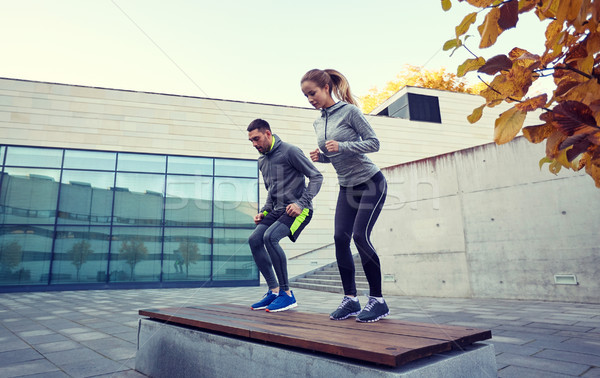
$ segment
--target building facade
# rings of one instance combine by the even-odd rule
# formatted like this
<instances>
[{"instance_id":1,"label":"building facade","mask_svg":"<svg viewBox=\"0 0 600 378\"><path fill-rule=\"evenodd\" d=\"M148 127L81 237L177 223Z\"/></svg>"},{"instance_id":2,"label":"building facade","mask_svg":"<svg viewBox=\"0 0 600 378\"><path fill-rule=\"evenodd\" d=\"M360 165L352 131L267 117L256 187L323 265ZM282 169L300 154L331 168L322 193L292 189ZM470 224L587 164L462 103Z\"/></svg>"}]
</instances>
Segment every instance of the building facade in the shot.
<instances>
[{"instance_id":1,"label":"building facade","mask_svg":"<svg viewBox=\"0 0 600 378\"><path fill-rule=\"evenodd\" d=\"M257 285L259 276L247 244L247 237L255 226L252 220L266 194L256 164L257 152L248 141L246 127L255 118L266 119L280 138L298 146L307 153L317 145L311 123L320 114L313 109L27 81L0 78L0 159L1 167L0 218L0 291L65 289L221 285ZM370 157L381 168L454 151L489 142L493 132L493 121L501 109L485 114L479 125L470 125L464 120L483 100L477 96L417 88L405 88L407 92L435 98L441 116L431 120L397 118L393 116L367 116L381 141L381 150ZM332 166L318 165L326 180L314 202L315 216L298 243L284 242L289 259L333 242L333 218L338 187ZM388 201L398 201L391 192Z\"/></svg>"}]
</instances>

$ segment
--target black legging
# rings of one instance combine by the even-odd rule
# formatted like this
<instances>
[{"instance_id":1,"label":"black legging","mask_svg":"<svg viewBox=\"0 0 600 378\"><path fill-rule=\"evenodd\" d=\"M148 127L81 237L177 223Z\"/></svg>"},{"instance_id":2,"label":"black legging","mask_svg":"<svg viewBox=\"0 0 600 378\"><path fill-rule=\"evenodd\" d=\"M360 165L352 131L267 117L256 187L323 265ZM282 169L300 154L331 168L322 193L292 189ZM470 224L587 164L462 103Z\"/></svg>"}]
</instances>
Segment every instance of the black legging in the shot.
<instances>
[{"instance_id":1,"label":"black legging","mask_svg":"<svg viewBox=\"0 0 600 378\"><path fill-rule=\"evenodd\" d=\"M356 296L355 273L355 268L350 247L350 241L352 236L358 250L369 285L371 296L382 297L382 279L379 258L370 240L370 234L384 204L387 192L387 183L382 173L378 172L366 182L352 187L340 187L335 216L335 231L334 238L336 250L336 257L345 295Z\"/></svg>"}]
</instances>

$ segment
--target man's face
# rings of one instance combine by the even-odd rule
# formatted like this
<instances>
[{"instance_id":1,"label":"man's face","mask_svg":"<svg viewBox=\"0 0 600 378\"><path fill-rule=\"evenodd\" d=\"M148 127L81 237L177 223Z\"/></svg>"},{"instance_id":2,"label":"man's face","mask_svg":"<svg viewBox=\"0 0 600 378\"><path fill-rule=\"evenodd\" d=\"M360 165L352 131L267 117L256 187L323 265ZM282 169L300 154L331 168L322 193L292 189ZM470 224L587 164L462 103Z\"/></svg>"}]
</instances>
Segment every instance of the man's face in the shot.
<instances>
[{"instance_id":1,"label":"man's face","mask_svg":"<svg viewBox=\"0 0 600 378\"><path fill-rule=\"evenodd\" d=\"M248 132L249 139L252 143L254 147L258 150L258 152L263 154L269 151L271 146L272 140L272 133L268 130L261 131L257 129Z\"/></svg>"}]
</instances>

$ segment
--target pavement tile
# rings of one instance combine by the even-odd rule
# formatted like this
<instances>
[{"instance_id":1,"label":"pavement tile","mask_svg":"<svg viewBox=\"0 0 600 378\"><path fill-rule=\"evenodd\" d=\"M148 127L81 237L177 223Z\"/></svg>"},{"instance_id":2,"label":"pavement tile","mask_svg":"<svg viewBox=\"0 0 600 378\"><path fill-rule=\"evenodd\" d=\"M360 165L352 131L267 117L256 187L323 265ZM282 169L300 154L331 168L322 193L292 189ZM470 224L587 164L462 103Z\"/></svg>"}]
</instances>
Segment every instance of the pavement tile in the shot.
<instances>
[{"instance_id":1,"label":"pavement tile","mask_svg":"<svg viewBox=\"0 0 600 378\"><path fill-rule=\"evenodd\" d=\"M33 345L42 344L53 342L67 341L69 339L66 337L58 333L54 333L52 334L44 335L27 338L26 340L28 343Z\"/></svg>"},{"instance_id":2,"label":"pavement tile","mask_svg":"<svg viewBox=\"0 0 600 378\"><path fill-rule=\"evenodd\" d=\"M46 353L44 355L49 361L58 366L61 366L66 364L70 364L74 362L83 362L95 360L100 360L105 358L102 355L95 351L85 347L81 346L79 348L75 349Z\"/></svg>"},{"instance_id":3,"label":"pavement tile","mask_svg":"<svg viewBox=\"0 0 600 378\"><path fill-rule=\"evenodd\" d=\"M110 335L104 333L98 332L86 332L84 333L78 333L70 335L70 338L76 341L82 341L100 339L110 337Z\"/></svg>"},{"instance_id":4,"label":"pavement tile","mask_svg":"<svg viewBox=\"0 0 600 378\"><path fill-rule=\"evenodd\" d=\"M36 345L35 347L39 352L44 354L54 352L64 351L69 350L76 349L81 347L81 345L73 341L70 340L68 341L53 342L41 344Z\"/></svg>"},{"instance_id":5,"label":"pavement tile","mask_svg":"<svg viewBox=\"0 0 600 378\"><path fill-rule=\"evenodd\" d=\"M577 376L588 370L591 366L586 366L576 363L553 360L542 358L518 355L510 353L503 353L497 356L497 360L503 364L512 365L540 370L550 372L560 373L568 375Z\"/></svg>"},{"instance_id":6,"label":"pavement tile","mask_svg":"<svg viewBox=\"0 0 600 378\"><path fill-rule=\"evenodd\" d=\"M29 375L23 376L19 376L19 378L71 378L69 375L61 371L51 371L53 372L48 372Z\"/></svg>"},{"instance_id":7,"label":"pavement tile","mask_svg":"<svg viewBox=\"0 0 600 378\"><path fill-rule=\"evenodd\" d=\"M21 350L16 350L4 352L0 353L0 367L28 361L38 360L44 358L41 354L32 349L25 349Z\"/></svg>"},{"instance_id":8,"label":"pavement tile","mask_svg":"<svg viewBox=\"0 0 600 378\"><path fill-rule=\"evenodd\" d=\"M583 373L582 377L587 378L600 378L600 368L593 368L589 370L584 374Z\"/></svg>"},{"instance_id":9,"label":"pavement tile","mask_svg":"<svg viewBox=\"0 0 600 378\"><path fill-rule=\"evenodd\" d=\"M524 367L514 366L509 366L505 368L498 371L498 378L562 378L569 377L569 375L538 370Z\"/></svg>"},{"instance_id":10,"label":"pavement tile","mask_svg":"<svg viewBox=\"0 0 600 378\"><path fill-rule=\"evenodd\" d=\"M556 360L572 362L584 365L589 365L592 367L600 367L600 356L579 352L575 353L562 350L562 351L547 349L542 351L535 355L535 357L538 357Z\"/></svg>"},{"instance_id":11,"label":"pavement tile","mask_svg":"<svg viewBox=\"0 0 600 378\"><path fill-rule=\"evenodd\" d=\"M42 374L42 376L46 376L48 374L59 371L57 367L45 359L40 359L40 360L24 362L1 367L0 368L0 377L6 378L19 377L36 374Z\"/></svg>"},{"instance_id":12,"label":"pavement tile","mask_svg":"<svg viewBox=\"0 0 600 378\"><path fill-rule=\"evenodd\" d=\"M100 375L111 375L116 372L128 370L130 369L123 364L106 358L99 359L84 361L79 361L67 364L61 365L61 369L66 372L66 373L75 377L94 377Z\"/></svg>"}]
</instances>

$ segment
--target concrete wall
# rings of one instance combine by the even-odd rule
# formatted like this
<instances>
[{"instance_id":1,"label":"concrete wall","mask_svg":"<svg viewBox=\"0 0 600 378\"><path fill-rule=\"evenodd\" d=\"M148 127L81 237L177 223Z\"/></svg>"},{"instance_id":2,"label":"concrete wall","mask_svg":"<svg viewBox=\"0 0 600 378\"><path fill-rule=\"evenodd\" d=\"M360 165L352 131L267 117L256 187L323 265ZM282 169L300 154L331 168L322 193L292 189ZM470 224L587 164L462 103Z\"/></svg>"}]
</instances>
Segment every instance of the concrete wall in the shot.
<instances>
[{"instance_id":1,"label":"concrete wall","mask_svg":"<svg viewBox=\"0 0 600 378\"><path fill-rule=\"evenodd\" d=\"M192 97L86 87L0 78L0 135L4 144L171 154L218 157L257 158L257 153L248 141L246 129L249 122L258 117L266 119L282 139L297 145L307 153L317 147L312 123L320 113L314 109L220 100ZM503 108L500 106L486 113L478 124L470 125L464 120L483 99L478 96L428 89L408 88L415 92L439 97L443 124L417 122L395 118L367 116L381 140L381 151L370 156L380 168L436 155L488 142L492 139L494 119ZM316 216L297 243L285 242L284 246L289 257L333 242L333 216L338 189L335 172L330 165L318 164L325 177L324 185L314 204ZM261 203L265 197L264 188L261 184Z\"/></svg>"},{"instance_id":2,"label":"concrete wall","mask_svg":"<svg viewBox=\"0 0 600 378\"><path fill-rule=\"evenodd\" d=\"M384 293L391 294L442 297L476 297L600 303L600 192L586 173L563 170L556 176L548 172L547 165L540 171L538 162L545 154L543 144L535 145L520 137L505 145L488 144L387 168L383 171L389 182L389 196L373 233L373 240L381 259L384 276ZM578 285L555 284L554 274L575 274Z\"/></svg>"}]
</instances>

